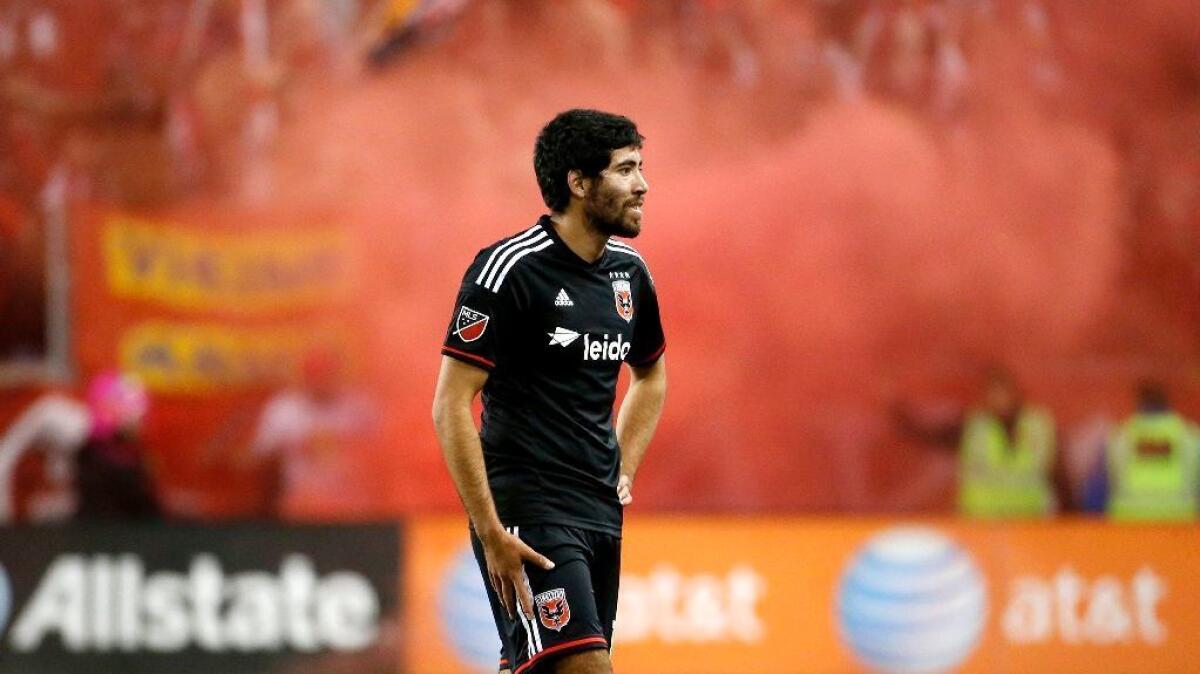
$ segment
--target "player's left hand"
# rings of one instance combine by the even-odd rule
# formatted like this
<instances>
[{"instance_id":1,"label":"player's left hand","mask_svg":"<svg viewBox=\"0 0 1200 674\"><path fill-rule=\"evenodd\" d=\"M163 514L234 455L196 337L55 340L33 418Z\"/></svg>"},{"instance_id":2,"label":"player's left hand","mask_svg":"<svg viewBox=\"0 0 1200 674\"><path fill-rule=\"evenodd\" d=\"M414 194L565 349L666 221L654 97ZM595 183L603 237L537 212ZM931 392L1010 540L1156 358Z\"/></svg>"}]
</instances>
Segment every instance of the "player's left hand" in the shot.
<instances>
[{"instance_id":1,"label":"player's left hand","mask_svg":"<svg viewBox=\"0 0 1200 674\"><path fill-rule=\"evenodd\" d=\"M632 501L632 479L627 475L620 475L617 487L617 493L620 504L623 506L629 505Z\"/></svg>"}]
</instances>

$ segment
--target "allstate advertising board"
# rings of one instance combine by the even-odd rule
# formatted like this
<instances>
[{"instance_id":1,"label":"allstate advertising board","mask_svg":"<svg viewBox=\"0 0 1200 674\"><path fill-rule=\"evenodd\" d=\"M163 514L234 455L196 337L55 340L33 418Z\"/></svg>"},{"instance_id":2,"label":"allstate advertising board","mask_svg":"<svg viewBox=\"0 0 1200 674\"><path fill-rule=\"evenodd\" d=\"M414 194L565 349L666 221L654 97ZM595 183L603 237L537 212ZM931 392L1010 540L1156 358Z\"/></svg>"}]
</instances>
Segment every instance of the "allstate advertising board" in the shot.
<instances>
[{"instance_id":1,"label":"allstate advertising board","mask_svg":"<svg viewBox=\"0 0 1200 674\"><path fill-rule=\"evenodd\" d=\"M958 520L672 518L631 516L626 524L620 601L612 657L621 674L901 672L1195 672L1195 654L1200 646L1200 579L1194 571L1200 545L1200 528L1189 526L1116 526L1098 521L1068 521L1028 524L970 524ZM417 673L494 672L498 646L479 575L468 548L465 523L459 518L415 521L408 531L406 595L409 600L407 671Z\"/></svg>"},{"instance_id":2,"label":"allstate advertising board","mask_svg":"<svg viewBox=\"0 0 1200 674\"><path fill-rule=\"evenodd\" d=\"M0 673L38 674L54 672L211 674L346 671L395 671L399 643L394 637L399 616L400 530L399 525L298 526L247 524L200 527L177 525L0 528Z\"/></svg>"}]
</instances>

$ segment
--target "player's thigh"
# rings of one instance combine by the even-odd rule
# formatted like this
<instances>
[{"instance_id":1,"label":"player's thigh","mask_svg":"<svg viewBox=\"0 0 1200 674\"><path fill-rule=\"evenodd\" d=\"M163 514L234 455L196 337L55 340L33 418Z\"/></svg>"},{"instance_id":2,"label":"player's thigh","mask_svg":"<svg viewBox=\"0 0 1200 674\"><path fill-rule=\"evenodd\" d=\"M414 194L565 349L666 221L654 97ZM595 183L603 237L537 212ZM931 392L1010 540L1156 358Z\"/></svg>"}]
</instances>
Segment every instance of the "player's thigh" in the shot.
<instances>
[{"instance_id":1,"label":"player's thigh","mask_svg":"<svg viewBox=\"0 0 1200 674\"><path fill-rule=\"evenodd\" d=\"M569 655L562 658L555 663L554 674L613 674L608 650L590 650Z\"/></svg>"},{"instance_id":2,"label":"player's thigh","mask_svg":"<svg viewBox=\"0 0 1200 674\"><path fill-rule=\"evenodd\" d=\"M536 627L558 645L578 638L602 634L592 583L591 554L579 531L570 528L554 526L534 526L520 529L519 536L531 547L550 558L556 566L548 571L527 563L525 567L533 595Z\"/></svg>"},{"instance_id":3,"label":"player's thigh","mask_svg":"<svg viewBox=\"0 0 1200 674\"><path fill-rule=\"evenodd\" d=\"M514 662L513 636L516 630L513 622L508 619L499 598L490 583L485 556L481 542L472 530L470 534L472 550L481 574L482 580L492 613L500 642L499 663L501 667ZM508 671L501 668L501 672Z\"/></svg>"},{"instance_id":4,"label":"player's thigh","mask_svg":"<svg viewBox=\"0 0 1200 674\"><path fill-rule=\"evenodd\" d=\"M607 632L602 625L592 581L592 556L586 534L574 528L553 526L520 527L518 536L534 549L549 557L555 564L554 569L546 570L527 564L526 568L534 605L534 617L524 621L525 631L514 639L514 648L519 664L513 671L522 670L523 660L535 662L537 673L554 671L554 664L574 654L594 650L607 650L609 645Z\"/></svg>"}]
</instances>

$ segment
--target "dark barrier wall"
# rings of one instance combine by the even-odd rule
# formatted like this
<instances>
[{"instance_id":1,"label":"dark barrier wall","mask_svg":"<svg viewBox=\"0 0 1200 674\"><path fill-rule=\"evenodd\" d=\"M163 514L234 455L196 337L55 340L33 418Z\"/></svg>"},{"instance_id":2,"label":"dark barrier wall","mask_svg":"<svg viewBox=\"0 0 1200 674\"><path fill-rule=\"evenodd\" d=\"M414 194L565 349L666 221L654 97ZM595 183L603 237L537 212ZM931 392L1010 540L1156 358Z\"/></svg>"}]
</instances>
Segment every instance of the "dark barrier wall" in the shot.
<instances>
[{"instance_id":1,"label":"dark barrier wall","mask_svg":"<svg viewBox=\"0 0 1200 674\"><path fill-rule=\"evenodd\" d=\"M399 525L295 526L242 524L218 527L112 526L1 529L0 539L0 672L21 674L79 672L209 674L346 671L395 671L399 655L393 635L401 608L396 584L400 571L401 535Z\"/></svg>"}]
</instances>

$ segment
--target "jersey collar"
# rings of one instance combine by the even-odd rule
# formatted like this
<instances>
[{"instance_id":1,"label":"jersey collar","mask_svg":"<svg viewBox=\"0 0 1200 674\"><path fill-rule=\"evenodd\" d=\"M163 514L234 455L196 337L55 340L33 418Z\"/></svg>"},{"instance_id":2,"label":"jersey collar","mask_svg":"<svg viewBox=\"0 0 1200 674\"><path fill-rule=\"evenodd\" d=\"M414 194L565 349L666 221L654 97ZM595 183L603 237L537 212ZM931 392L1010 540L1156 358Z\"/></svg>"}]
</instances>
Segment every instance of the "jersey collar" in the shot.
<instances>
[{"instance_id":1,"label":"jersey collar","mask_svg":"<svg viewBox=\"0 0 1200 674\"><path fill-rule=\"evenodd\" d=\"M594 262L589 262L580 257L566 245L559 235L549 214L540 216L537 224L543 228L556 245L551 248L559 257L578 266L590 269L598 268L609 256L607 248L602 249L601 254Z\"/></svg>"}]
</instances>

